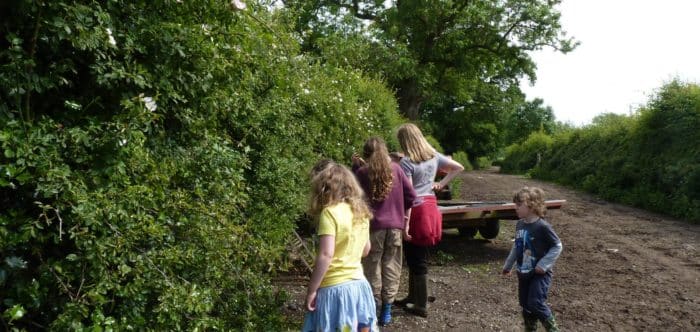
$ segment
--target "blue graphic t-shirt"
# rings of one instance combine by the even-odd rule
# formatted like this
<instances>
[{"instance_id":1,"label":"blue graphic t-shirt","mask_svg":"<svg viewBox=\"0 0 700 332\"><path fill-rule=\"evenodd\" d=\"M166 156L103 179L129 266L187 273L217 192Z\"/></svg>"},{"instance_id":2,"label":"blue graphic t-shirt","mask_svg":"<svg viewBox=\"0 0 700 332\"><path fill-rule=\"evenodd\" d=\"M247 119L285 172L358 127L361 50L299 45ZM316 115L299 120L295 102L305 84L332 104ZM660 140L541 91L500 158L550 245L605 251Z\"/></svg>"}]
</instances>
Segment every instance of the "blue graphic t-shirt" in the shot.
<instances>
[{"instance_id":1,"label":"blue graphic t-shirt","mask_svg":"<svg viewBox=\"0 0 700 332\"><path fill-rule=\"evenodd\" d=\"M559 238L552 228L553 227L541 218L529 224L523 220L519 220L516 226L515 238L512 253L513 257L509 256L509 259L515 258L517 265L517 270L521 273L528 273L533 271L542 257L548 254L553 247L557 247L561 248L561 242ZM560 250L556 253L555 260ZM506 269L511 268L506 265Z\"/></svg>"},{"instance_id":2,"label":"blue graphic t-shirt","mask_svg":"<svg viewBox=\"0 0 700 332\"><path fill-rule=\"evenodd\" d=\"M516 236L515 243L516 248L517 252L522 254L518 254L518 270L522 273L528 273L534 269L537 262L535 257L536 253L531 241L534 240L534 237L531 238L526 229L521 229Z\"/></svg>"}]
</instances>

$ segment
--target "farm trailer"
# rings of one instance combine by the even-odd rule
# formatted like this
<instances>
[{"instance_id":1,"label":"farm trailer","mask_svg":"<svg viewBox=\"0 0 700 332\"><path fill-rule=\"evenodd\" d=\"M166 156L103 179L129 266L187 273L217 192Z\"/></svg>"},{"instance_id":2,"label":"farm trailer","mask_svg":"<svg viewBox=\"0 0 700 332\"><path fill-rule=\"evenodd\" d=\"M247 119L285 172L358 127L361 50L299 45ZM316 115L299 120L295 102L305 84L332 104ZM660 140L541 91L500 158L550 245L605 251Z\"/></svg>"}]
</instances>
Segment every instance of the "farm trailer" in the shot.
<instances>
[{"instance_id":1,"label":"farm trailer","mask_svg":"<svg viewBox=\"0 0 700 332\"><path fill-rule=\"evenodd\" d=\"M443 229L457 228L460 234L467 237L474 237L478 231L484 239L492 239L496 237L500 230L500 225L499 220L518 220L515 203L497 202L450 202L440 201L438 205L443 218ZM547 210L559 209L567 200L546 200L545 203Z\"/></svg>"}]
</instances>

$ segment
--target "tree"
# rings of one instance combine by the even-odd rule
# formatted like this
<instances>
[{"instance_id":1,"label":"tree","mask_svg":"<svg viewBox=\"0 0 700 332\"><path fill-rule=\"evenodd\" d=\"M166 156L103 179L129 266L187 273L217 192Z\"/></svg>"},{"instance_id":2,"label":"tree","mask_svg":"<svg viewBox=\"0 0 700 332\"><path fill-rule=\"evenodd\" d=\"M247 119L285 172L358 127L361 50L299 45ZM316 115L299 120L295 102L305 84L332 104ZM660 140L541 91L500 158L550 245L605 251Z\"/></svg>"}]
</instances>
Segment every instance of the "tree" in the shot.
<instances>
[{"instance_id":1,"label":"tree","mask_svg":"<svg viewBox=\"0 0 700 332\"><path fill-rule=\"evenodd\" d=\"M550 106L543 106L543 99L537 98L531 101L526 101L519 105L509 116L506 128L506 144L520 143L526 139L533 132L540 130L547 134L552 134L556 126L553 111Z\"/></svg>"},{"instance_id":2,"label":"tree","mask_svg":"<svg viewBox=\"0 0 700 332\"><path fill-rule=\"evenodd\" d=\"M319 53L325 60L358 67L368 72L379 72L395 90L401 112L412 120L419 119L423 103L451 97L459 104L470 102L484 85L495 87L504 92L518 85L520 79L526 76L534 82L536 66L527 52L549 47L565 53L570 51L578 44L566 35L559 22L560 14L555 8L561 1L554 0L458 1L414 0L396 0L386 7L381 0L366 1L358 0L309 0L305 1L284 1L292 14L294 26L304 40L304 50Z\"/></svg>"},{"instance_id":3,"label":"tree","mask_svg":"<svg viewBox=\"0 0 700 332\"><path fill-rule=\"evenodd\" d=\"M504 145L504 132L506 132L508 117L517 106L522 103L523 97L518 89L512 88L505 92L493 86L485 85L476 91L472 100L463 104L458 103L455 98L427 102L423 113L422 118L433 134L443 145L448 153L463 151L469 155L470 161L474 165L479 156L487 156L492 155Z\"/></svg>"}]
</instances>

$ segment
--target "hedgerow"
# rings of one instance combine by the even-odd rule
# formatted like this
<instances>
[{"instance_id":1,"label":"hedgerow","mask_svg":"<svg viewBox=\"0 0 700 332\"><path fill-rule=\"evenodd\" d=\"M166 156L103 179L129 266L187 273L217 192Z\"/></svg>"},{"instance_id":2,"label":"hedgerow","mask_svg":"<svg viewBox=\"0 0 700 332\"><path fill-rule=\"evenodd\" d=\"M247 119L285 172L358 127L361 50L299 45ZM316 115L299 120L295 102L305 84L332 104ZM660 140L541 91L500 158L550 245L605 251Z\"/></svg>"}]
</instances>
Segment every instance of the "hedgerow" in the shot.
<instances>
[{"instance_id":1,"label":"hedgerow","mask_svg":"<svg viewBox=\"0 0 700 332\"><path fill-rule=\"evenodd\" d=\"M540 148L532 148L534 136L523 143L509 148L503 164L506 172L529 172L532 176L555 181L595 193L605 198L663 213L696 222L700 221L700 147L695 143L700 141L700 86L675 80L663 86L638 113L630 115L607 114L596 118L593 124L586 127L568 130L539 140L543 142L550 140L550 144L536 144ZM535 162L538 153L541 162Z\"/></svg>"},{"instance_id":2,"label":"hedgerow","mask_svg":"<svg viewBox=\"0 0 700 332\"><path fill-rule=\"evenodd\" d=\"M383 83L347 69L333 67L300 55L295 37L278 24L269 8L249 3L245 9L225 1L24 1L0 5L4 40L0 40L0 226L0 309L4 329L35 330L279 330L285 323L277 311L282 300L269 281L283 255L285 243L305 205L307 169L321 156L344 160L370 135L388 136L400 120L393 95Z\"/></svg>"},{"instance_id":3,"label":"hedgerow","mask_svg":"<svg viewBox=\"0 0 700 332\"><path fill-rule=\"evenodd\" d=\"M505 151L507 157L502 161L500 162L501 170L505 172L515 172L528 170L538 166L544 153L551 148L553 140L548 134L538 131L530 134L526 140L521 143L508 146Z\"/></svg>"}]
</instances>

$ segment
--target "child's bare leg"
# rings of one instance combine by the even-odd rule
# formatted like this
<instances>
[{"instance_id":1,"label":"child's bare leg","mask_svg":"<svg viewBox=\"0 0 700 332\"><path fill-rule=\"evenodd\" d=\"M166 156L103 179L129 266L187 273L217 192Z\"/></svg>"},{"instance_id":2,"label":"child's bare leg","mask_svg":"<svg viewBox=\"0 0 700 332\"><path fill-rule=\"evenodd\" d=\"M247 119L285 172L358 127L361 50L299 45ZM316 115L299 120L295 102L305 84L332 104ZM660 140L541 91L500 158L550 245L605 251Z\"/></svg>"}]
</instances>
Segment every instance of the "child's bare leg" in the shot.
<instances>
[{"instance_id":1,"label":"child's bare leg","mask_svg":"<svg viewBox=\"0 0 700 332\"><path fill-rule=\"evenodd\" d=\"M359 332L370 332L370 325L365 324L361 323L359 323L357 327Z\"/></svg>"}]
</instances>

